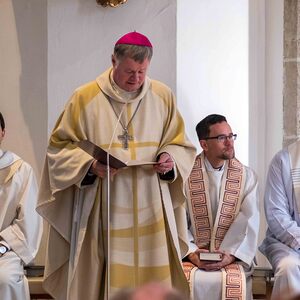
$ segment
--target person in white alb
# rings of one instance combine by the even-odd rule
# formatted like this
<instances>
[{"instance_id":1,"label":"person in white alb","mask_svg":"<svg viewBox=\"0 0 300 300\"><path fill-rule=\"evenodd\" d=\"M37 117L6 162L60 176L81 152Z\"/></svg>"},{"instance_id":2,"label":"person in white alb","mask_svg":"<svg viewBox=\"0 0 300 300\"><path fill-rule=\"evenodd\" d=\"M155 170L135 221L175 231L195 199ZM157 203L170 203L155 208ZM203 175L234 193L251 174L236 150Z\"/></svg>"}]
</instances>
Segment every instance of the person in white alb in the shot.
<instances>
[{"instance_id":1,"label":"person in white alb","mask_svg":"<svg viewBox=\"0 0 300 300\"><path fill-rule=\"evenodd\" d=\"M203 150L196 158L193 169L189 177L186 194L187 198L190 243L189 252L184 261L184 265L186 276L190 283L192 299L204 299L217 300L230 298L234 295L238 299L252 299L252 284L251 277L254 259L257 248L257 243L259 227L258 194L258 185L255 173L249 168L245 166L235 158L234 141L237 135L233 133L224 116L214 114L206 117L197 125L196 129L200 144ZM215 252L221 254L221 261L200 260L199 256L200 252Z\"/></svg>"},{"instance_id":2,"label":"person in white alb","mask_svg":"<svg viewBox=\"0 0 300 300\"><path fill-rule=\"evenodd\" d=\"M36 212L37 197L38 189L36 179L33 170L29 164L25 162L15 154L9 151L2 150L1 143L5 135L5 122L2 114L0 111L0 212L0 299L7 300L30 300L27 277L24 274L24 265L30 263L34 258L38 250L42 232L42 227L41 218Z\"/></svg>"},{"instance_id":3,"label":"person in white alb","mask_svg":"<svg viewBox=\"0 0 300 300\"><path fill-rule=\"evenodd\" d=\"M264 201L266 218L268 226L266 237L259 249L267 258L273 267L274 273L274 282L271 300L277 299L284 300L300 295L300 198L300 141L296 141L276 154L270 164L266 184Z\"/></svg>"}]
</instances>

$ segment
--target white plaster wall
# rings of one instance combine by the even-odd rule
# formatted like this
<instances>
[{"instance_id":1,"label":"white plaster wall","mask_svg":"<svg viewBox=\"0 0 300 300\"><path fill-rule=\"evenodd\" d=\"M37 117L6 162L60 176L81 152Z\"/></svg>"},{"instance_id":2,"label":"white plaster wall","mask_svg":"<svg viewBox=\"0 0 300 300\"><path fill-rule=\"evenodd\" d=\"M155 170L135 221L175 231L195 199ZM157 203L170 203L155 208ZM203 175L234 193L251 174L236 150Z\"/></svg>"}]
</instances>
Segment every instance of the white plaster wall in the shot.
<instances>
[{"instance_id":1,"label":"white plaster wall","mask_svg":"<svg viewBox=\"0 0 300 300\"><path fill-rule=\"evenodd\" d=\"M264 116L266 137L265 142L265 159L264 164L266 168L264 173L266 174L268 170L269 164L275 153L282 149L283 145L283 30L284 0L266 0L266 16L265 57L266 75L265 80L265 104L266 108ZM263 239L267 225L262 220L261 227L261 233ZM265 260L261 259L260 263L263 265ZM262 183L263 191L265 187ZM261 114L259 118L263 118ZM265 210L261 209L261 213Z\"/></svg>"},{"instance_id":2,"label":"white plaster wall","mask_svg":"<svg viewBox=\"0 0 300 300\"><path fill-rule=\"evenodd\" d=\"M4 149L8 149L16 153L25 160L31 164L35 171L38 181L41 173L47 141L47 26L47 5L46 1L34 0L0 0L0 88L1 92L0 101L0 110L4 115L6 123L6 136L2 146ZM44 243L42 243L42 247L35 260L36 264L44 264Z\"/></svg>"},{"instance_id":3,"label":"white plaster wall","mask_svg":"<svg viewBox=\"0 0 300 300\"><path fill-rule=\"evenodd\" d=\"M248 86L248 0L229 0L225 1L215 0L190 0L188 6L185 1L178 1L177 18L177 88L178 104L187 123L187 128L189 135L195 144L199 144L196 136L195 129L196 124L208 114L215 113L225 115L232 128L233 132L238 134L238 138L235 143L237 156L244 164L248 163Z\"/></svg>"},{"instance_id":4,"label":"white plaster wall","mask_svg":"<svg viewBox=\"0 0 300 300\"><path fill-rule=\"evenodd\" d=\"M259 243L264 239L267 226L264 214L264 206L263 201L265 186L266 175L270 161L275 153L282 148L283 126L283 103L282 98L283 92L283 0L249 0L249 102L250 106L249 149L249 165L257 172L260 186L260 203L261 221L260 228ZM265 257L258 252L257 257L259 266L267 266L269 265Z\"/></svg>"},{"instance_id":5,"label":"white plaster wall","mask_svg":"<svg viewBox=\"0 0 300 300\"><path fill-rule=\"evenodd\" d=\"M266 141L266 164L268 165L274 154L282 148L283 140L283 35L284 23L283 19L284 11L284 0L266 0L266 80L266 107L267 107L265 115L267 136Z\"/></svg>"},{"instance_id":6,"label":"white plaster wall","mask_svg":"<svg viewBox=\"0 0 300 300\"><path fill-rule=\"evenodd\" d=\"M275 153L282 148L283 132L283 0L249 0L250 6L249 12L250 16L249 41L249 92L250 114L250 128L249 135L250 141L249 150L250 165L257 171L259 176L262 181L262 186L264 189L264 181L269 163Z\"/></svg>"},{"instance_id":7,"label":"white plaster wall","mask_svg":"<svg viewBox=\"0 0 300 300\"><path fill-rule=\"evenodd\" d=\"M259 245L265 236L266 228L266 224L263 206L263 200L266 166L265 158L266 140L267 133L266 130L265 114L266 108L266 98L265 93L266 85L265 81L266 75L265 56L266 40L265 42L266 14L265 1L257 0L249 0L249 110L250 117L249 120L251 125L249 128L249 163L256 172L258 176L260 201L259 206L261 214L260 222ZM265 257L257 251L258 266L268 266L268 263Z\"/></svg>"},{"instance_id":8,"label":"white plaster wall","mask_svg":"<svg viewBox=\"0 0 300 300\"><path fill-rule=\"evenodd\" d=\"M4 115L6 122L6 137L3 143L3 148L8 149L16 153L32 165L38 177L41 171L47 139L47 104L46 85L47 75L46 71L47 65L46 57L47 53L47 34L46 30L47 26L46 2L38 0L0 0L0 88L1 92L0 103L0 110Z\"/></svg>"},{"instance_id":9,"label":"white plaster wall","mask_svg":"<svg viewBox=\"0 0 300 300\"><path fill-rule=\"evenodd\" d=\"M130 0L117 8L103 7L96 4L96 0L50 0L48 4L48 97L49 119L48 132L51 131L58 116L74 89L78 86L95 78L111 65L111 56L114 44L120 36L130 31L136 30L148 36L154 47L154 53L149 72L149 76L167 83L174 91L176 83L176 0L156 0L152 1L144 0Z\"/></svg>"}]
</instances>

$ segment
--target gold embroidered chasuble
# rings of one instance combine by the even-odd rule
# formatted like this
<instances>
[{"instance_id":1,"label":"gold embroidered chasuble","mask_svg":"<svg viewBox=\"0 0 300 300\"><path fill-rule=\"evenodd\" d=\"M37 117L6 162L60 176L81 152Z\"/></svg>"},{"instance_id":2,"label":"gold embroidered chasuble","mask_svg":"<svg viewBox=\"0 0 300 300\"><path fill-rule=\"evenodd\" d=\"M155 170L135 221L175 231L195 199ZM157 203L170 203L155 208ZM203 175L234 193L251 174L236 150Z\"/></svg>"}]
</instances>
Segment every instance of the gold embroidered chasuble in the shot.
<instances>
[{"instance_id":1,"label":"gold embroidered chasuble","mask_svg":"<svg viewBox=\"0 0 300 300\"><path fill-rule=\"evenodd\" d=\"M188 181L188 208L190 216L191 225L195 234L194 239L196 245L201 249L206 249L210 251L218 250L230 226L239 212L241 204L245 182L245 170L243 165L236 159L232 159L225 162L224 172L221 184L219 202L216 216L214 221L212 213L210 197L208 190L209 181L204 161L204 153L201 153L196 159ZM222 293L222 299L245 299L246 287L246 281L243 268L239 264L233 263L222 269L223 282ZM190 263L184 263L185 274L190 284L191 291L193 291L193 277L195 272L198 268Z\"/></svg>"},{"instance_id":2,"label":"gold embroidered chasuble","mask_svg":"<svg viewBox=\"0 0 300 300\"><path fill-rule=\"evenodd\" d=\"M135 98L126 101L114 90L109 79L112 70L109 69L94 81L83 86L76 90L59 119L51 135L41 187L39 211L50 224L49 244L46 264L45 287L56 299L89 300L105 298L106 275L105 254L106 238L105 225L107 206L107 179L96 179L92 185L83 186L82 182L92 162L92 158L72 143L77 141L87 139L105 149L111 144L110 153L124 161L136 160L155 161L160 153L169 152L176 164L175 177L173 182L161 181L152 166L134 167L120 169L110 184L111 238L110 258L111 262L110 292L113 293L123 287L135 287L149 281L157 280L176 287L184 292L188 293L188 287L181 265L181 259L188 249L185 225L185 216L183 188L192 167L195 156L195 149L185 136L183 120L176 108L174 98L169 88L159 82L147 78L140 92ZM126 124L132 118L127 131L134 138L128 141L128 149L124 149L122 143L117 137L123 133L122 125L116 121L122 110L121 123ZM59 256L56 249L60 249Z\"/></svg>"}]
</instances>

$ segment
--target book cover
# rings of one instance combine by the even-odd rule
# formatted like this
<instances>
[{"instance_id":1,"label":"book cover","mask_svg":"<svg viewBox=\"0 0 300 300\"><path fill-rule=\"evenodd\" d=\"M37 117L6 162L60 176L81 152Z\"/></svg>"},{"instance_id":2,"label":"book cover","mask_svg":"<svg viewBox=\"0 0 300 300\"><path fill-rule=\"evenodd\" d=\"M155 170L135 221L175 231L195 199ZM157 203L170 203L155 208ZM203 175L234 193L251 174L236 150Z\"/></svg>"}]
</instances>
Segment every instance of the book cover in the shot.
<instances>
[{"instance_id":1,"label":"book cover","mask_svg":"<svg viewBox=\"0 0 300 300\"><path fill-rule=\"evenodd\" d=\"M221 261L222 259L222 255L221 253L207 252L203 252L199 253L199 256L200 260L217 261Z\"/></svg>"},{"instance_id":2,"label":"book cover","mask_svg":"<svg viewBox=\"0 0 300 300\"><path fill-rule=\"evenodd\" d=\"M105 165L107 165L107 151L95 144L88 140L83 140L78 142L77 141L76 145L100 162ZM125 162L122 161L111 154L109 154L109 163L110 167L117 169L127 167L133 166L152 165L157 164L157 162L137 161L136 160Z\"/></svg>"}]
</instances>

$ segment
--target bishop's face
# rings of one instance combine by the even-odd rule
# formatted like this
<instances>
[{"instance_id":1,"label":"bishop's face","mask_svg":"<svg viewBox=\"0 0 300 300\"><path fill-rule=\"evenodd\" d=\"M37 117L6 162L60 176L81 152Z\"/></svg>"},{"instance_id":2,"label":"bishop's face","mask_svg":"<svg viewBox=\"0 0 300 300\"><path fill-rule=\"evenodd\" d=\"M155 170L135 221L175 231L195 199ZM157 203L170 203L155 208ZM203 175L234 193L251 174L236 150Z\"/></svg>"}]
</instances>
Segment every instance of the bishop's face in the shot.
<instances>
[{"instance_id":1,"label":"bishop's face","mask_svg":"<svg viewBox=\"0 0 300 300\"><path fill-rule=\"evenodd\" d=\"M217 168L224 164L224 160L233 159L235 155L234 144L234 140L228 138L223 141L219 141L218 139L201 140L200 143L204 151L206 156L212 165L213 167ZM216 137L222 135L229 136L232 132L231 128L228 123L224 121L224 122L214 124L210 126L210 132L209 137Z\"/></svg>"},{"instance_id":2,"label":"bishop's face","mask_svg":"<svg viewBox=\"0 0 300 300\"><path fill-rule=\"evenodd\" d=\"M141 63L134 60L128 57L121 60L117 60L113 55L112 57L113 71L113 78L116 84L122 89L129 92L133 92L138 90L143 84L145 80L146 73L150 63L148 59L146 59Z\"/></svg>"}]
</instances>

